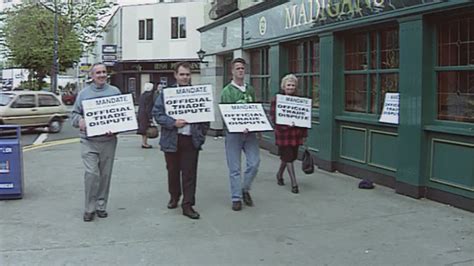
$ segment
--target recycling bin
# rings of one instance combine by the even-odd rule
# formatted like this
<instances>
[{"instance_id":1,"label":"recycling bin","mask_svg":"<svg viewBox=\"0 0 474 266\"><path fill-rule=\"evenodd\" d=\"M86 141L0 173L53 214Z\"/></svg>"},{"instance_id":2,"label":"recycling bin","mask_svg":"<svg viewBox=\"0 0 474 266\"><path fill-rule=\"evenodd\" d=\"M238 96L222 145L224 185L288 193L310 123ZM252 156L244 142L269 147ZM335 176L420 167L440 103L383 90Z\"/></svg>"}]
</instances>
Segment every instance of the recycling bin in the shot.
<instances>
[{"instance_id":1,"label":"recycling bin","mask_svg":"<svg viewBox=\"0 0 474 266\"><path fill-rule=\"evenodd\" d=\"M0 125L0 199L21 199L23 196L23 163L21 141L21 126L4 125ZM9 132L14 131L16 135L6 134L4 132Z\"/></svg>"}]
</instances>

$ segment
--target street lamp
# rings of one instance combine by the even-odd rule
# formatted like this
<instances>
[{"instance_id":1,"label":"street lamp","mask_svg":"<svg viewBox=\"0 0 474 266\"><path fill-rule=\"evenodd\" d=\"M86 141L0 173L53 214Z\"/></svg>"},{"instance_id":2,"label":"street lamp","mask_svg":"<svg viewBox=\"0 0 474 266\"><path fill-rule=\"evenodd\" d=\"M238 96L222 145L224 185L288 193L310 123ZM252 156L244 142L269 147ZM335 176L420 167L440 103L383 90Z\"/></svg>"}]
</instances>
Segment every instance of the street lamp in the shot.
<instances>
[{"instance_id":1,"label":"street lamp","mask_svg":"<svg viewBox=\"0 0 474 266\"><path fill-rule=\"evenodd\" d=\"M210 62L206 61L203 60L205 56L206 52L207 51L202 50L202 47L200 50L196 52L200 61L200 63L202 63L206 65L207 67L208 65L208 63Z\"/></svg>"},{"instance_id":2,"label":"street lamp","mask_svg":"<svg viewBox=\"0 0 474 266\"><path fill-rule=\"evenodd\" d=\"M53 63L51 75L51 91L56 94L57 84L58 62L58 19L57 0L54 0L54 28L53 49Z\"/></svg>"}]
</instances>

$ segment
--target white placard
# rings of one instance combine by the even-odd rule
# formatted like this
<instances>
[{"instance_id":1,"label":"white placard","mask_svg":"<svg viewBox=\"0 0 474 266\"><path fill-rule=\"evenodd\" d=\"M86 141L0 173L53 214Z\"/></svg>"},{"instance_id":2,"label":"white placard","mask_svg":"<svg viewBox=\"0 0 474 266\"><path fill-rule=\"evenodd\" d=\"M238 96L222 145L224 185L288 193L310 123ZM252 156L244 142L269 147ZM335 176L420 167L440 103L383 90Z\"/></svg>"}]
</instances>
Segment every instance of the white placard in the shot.
<instances>
[{"instance_id":1,"label":"white placard","mask_svg":"<svg viewBox=\"0 0 474 266\"><path fill-rule=\"evenodd\" d=\"M188 123L207 122L215 121L212 86L210 85L197 85L195 86L175 87L170 87L163 90L164 96L164 101L166 114L176 119L185 119Z\"/></svg>"},{"instance_id":2,"label":"white placard","mask_svg":"<svg viewBox=\"0 0 474 266\"><path fill-rule=\"evenodd\" d=\"M131 94L124 94L126 95L121 95L98 98L83 101L82 103L84 111L84 118L86 123L87 135L89 137L103 135L110 131L110 132L114 133L128 131L137 129L137 121L133 102L133 98Z\"/></svg>"},{"instance_id":3,"label":"white placard","mask_svg":"<svg viewBox=\"0 0 474 266\"><path fill-rule=\"evenodd\" d=\"M379 120L381 122L396 124L399 124L399 93L386 93L385 95L385 99L383 108L382 113Z\"/></svg>"},{"instance_id":4,"label":"white placard","mask_svg":"<svg viewBox=\"0 0 474 266\"><path fill-rule=\"evenodd\" d=\"M312 100L307 98L291 96L287 95L277 94L276 97L276 124L281 125L290 125L307 128L311 128L311 120Z\"/></svg>"},{"instance_id":5,"label":"white placard","mask_svg":"<svg viewBox=\"0 0 474 266\"><path fill-rule=\"evenodd\" d=\"M229 131L233 133L242 132L246 129L251 132L258 131L269 131L273 130L273 129L267 117L263 108L262 104L218 104L224 121Z\"/></svg>"}]
</instances>

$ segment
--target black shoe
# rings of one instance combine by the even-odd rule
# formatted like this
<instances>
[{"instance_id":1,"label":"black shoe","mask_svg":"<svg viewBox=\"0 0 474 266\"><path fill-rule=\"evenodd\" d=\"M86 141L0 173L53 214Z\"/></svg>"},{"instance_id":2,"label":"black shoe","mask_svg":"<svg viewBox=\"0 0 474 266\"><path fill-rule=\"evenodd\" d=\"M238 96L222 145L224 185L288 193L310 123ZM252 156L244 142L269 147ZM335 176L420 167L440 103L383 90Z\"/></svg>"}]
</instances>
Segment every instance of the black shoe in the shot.
<instances>
[{"instance_id":1,"label":"black shoe","mask_svg":"<svg viewBox=\"0 0 474 266\"><path fill-rule=\"evenodd\" d=\"M168 210L169 209L173 209L177 208L178 204L178 202L179 200L174 199L170 199L167 205Z\"/></svg>"},{"instance_id":2,"label":"black shoe","mask_svg":"<svg viewBox=\"0 0 474 266\"><path fill-rule=\"evenodd\" d=\"M244 203L248 206L252 206L254 205L251 197L249 193L250 192L244 192L243 190L243 199Z\"/></svg>"},{"instance_id":3,"label":"black shoe","mask_svg":"<svg viewBox=\"0 0 474 266\"><path fill-rule=\"evenodd\" d=\"M242 202L240 201L236 201L232 202L232 210L236 211L240 211L242 208Z\"/></svg>"},{"instance_id":4,"label":"black shoe","mask_svg":"<svg viewBox=\"0 0 474 266\"><path fill-rule=\"evenodd\" d=\"M89 222L93 221L95 214L94 212L91 213L85 212L83 216L84 223L85 222Z\"/></svg>"},{"instance_id":5,"label":"black shoe","mask_svg":"<svg viewBox=\"0 0 474 266\"><path fill-rule=\"evenodd\" d=\"M200 218L200 214L194 210L191 206L187 207L183 207L183 215L189 217L191 219L198 219Z\"/></svg>"},{"instance_id":6,"label":"black shoe","mask_svg":"<svg viewBox=\"0 0 474 266\"><path fill-rule=\"evenodd\" d=\"M282 177L280 178L279 179L278 174L276 178L277 178L277 184L280 186L284 186L284 181Z\"/></svg>"},{"instance_id":7,"label":"black shoe","mask_svg":"<svg viewBox=\"0 0 474 266\"><path fill-rule=\"evenodd\" d=\"M100 218L104 218L108 217L108 215L107 211L103 210L97 210L96 212L98 217Z\"/></svg>"},{"instance_id":8,"label":"black shoe","mask_svg":"<svg viewBox=\"0 0 474 266\"><path fill-rule=\"evenodd\" d=\"M291 192L296 194L300 193L299 192L298 186L293 186Z\"/></svg>"}]
</instances>

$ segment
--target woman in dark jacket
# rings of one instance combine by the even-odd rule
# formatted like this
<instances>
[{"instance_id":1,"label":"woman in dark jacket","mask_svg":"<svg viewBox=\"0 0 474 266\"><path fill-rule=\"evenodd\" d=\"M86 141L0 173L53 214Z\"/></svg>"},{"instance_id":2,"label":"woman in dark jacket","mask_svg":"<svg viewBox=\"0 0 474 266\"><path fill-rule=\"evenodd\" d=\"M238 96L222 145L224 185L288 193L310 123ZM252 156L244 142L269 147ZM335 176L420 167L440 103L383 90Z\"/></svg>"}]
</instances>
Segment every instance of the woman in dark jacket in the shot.
<instances>
[{"instance_id":1,"label":"woman in dark jacket","mask_svg":"<svg viewBox=\"0 0 474 266\"><path fill-rule=\"evenodd\" d=\"M295 193L299 193L298 185L296 179L294 167L293 163L296 159L298 154L298 149L300 145L304 144L307 136L307 129L295 126L281 125L276 124L276 97L273 97L271 104L271 117L275 127L275 140L278 147L280 158L280 166L276 176L278 185L282 186L284 185L283 174L286 167L291 180L292 192ZM280 94L296 96L298 81L297 76L290 74L282 78Z\"/></svg>"},{"instance_id":2,"label":"woman in dark jacket","mask_svg":"<svg viewBox=\"0 0 474 266\"><path fill-rule=\"evenodd\" d=\"M148 149L153 147L147 143L148 139L146 133L146 132L149 127L152 120L152 116L151 114L154 103L154 92L155 92L154 88L153 83L145 83L144 90L139 100L138 121L138 127L137 134L142 135L142 148Z\"/></svg>"}]
</instances>

